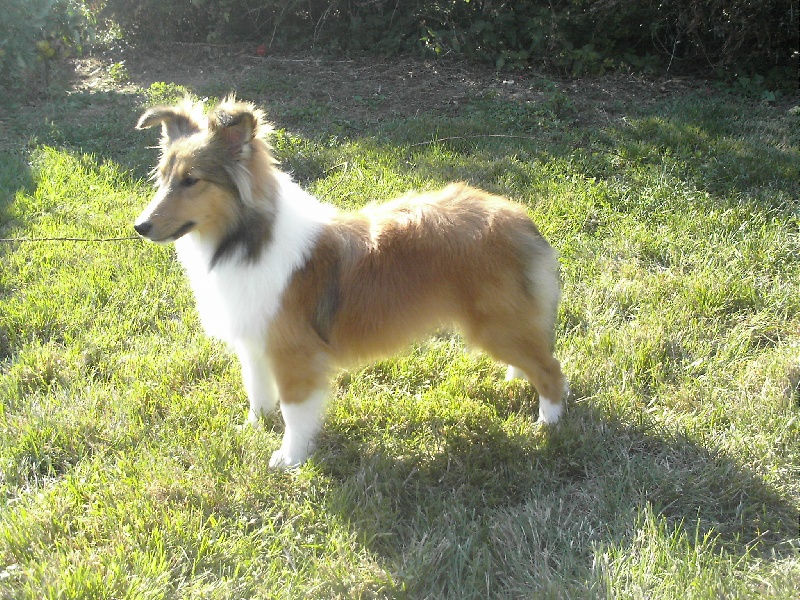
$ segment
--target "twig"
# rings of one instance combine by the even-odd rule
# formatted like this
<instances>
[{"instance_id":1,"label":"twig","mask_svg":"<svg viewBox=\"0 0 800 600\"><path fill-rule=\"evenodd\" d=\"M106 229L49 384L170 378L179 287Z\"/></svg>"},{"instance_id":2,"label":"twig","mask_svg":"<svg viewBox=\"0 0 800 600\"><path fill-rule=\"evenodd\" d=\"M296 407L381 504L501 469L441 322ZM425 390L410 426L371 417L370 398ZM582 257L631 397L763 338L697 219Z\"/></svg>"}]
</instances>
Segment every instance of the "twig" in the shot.
<instances>
[{"instance_id":1,"label":"twig","mask_svg":"<svg viewBox=\"0 0 800 600\"><path fill-rule=\"evenodd\" d=\"M507 134L474 134L476 135L454 136L440 138L412 144L408 147L414 147L430 145L446 141L474 139L479 138L508 138L534 140L541 140L542 138L534 136L515 135Z\"/></svg>"},{"instance_id":2,"label":"twig","mask_svg":"<svg viewBox=\"0 0 800 600\"><path fill-rule=\"evenodd\" d=\"M129 236L127 237L97 238L61 237L56 237L34 238L27 237L21 238L0 238L0 243L20 243L43 242L108 242L134 240L141 240L141 236Z\"/></svg>"}]
</instances>

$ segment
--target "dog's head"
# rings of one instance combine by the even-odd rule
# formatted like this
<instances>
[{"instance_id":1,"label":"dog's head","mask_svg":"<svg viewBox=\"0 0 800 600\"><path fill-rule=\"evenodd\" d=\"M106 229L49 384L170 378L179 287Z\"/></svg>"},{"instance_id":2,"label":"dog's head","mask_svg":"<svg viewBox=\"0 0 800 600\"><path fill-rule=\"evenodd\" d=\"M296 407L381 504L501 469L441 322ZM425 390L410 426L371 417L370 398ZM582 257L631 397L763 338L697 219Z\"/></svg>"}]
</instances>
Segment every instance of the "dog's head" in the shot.
<instances>
[{"instance_id":1,"label":"dog's head","mask_svg":"<svg viewBox=\"0 0 800 600\"><path fill-rule=\"evenodd\" d=\"M190 231L220 237L249 211L262 209L265 181L274 161L263 138L270 130L261 113L251 105L228 98L206 116L201 105L187 100L176 106L162 106L149 109L139 119L137 129L145 129L161 124L161 158L153 174L158 188L154 198L137 219L134 227L139 234L155 242L166 243L175 241Z\"/></svg>"}]
</instances>

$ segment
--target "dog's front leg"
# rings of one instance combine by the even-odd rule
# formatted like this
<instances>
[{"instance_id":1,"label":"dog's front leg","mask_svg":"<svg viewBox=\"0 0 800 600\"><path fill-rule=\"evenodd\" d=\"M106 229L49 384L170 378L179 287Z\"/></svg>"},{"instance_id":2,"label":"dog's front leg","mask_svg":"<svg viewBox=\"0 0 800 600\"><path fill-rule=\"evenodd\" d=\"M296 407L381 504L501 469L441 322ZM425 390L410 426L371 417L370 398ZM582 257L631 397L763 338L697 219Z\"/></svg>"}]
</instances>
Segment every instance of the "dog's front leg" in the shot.
<instances>
[{"instance_id":1,"label":"dog's front leg","mask_svg":"<svg viewBox=\"0 0 800 600\"><path fill-rule=\"evenodd\" d=\"M242 369L243 383L249 399L249 408L247 422L254 428L258 428L260 418L273 412L278 409L277 390L276 385L267 356L265 343L256 341L246 340L237 343L236 350Z\"/></svg>"},{"instance_id":2,"label":"dog's front leg","mask_svg":"<svg viewBox=\"0 0 800 600\"><path fill-rule=\"evenodd\" d=\"M324 417L324 407L327 394L327 390L317 390L311 393L303 402L286 402L282 399L280 407L285 423L285 432L280 449L274 452L270 461L270 467L277 468L291 468L302 464L314 450L316 436L321 428Z\"/></svg>"}]
</instances>

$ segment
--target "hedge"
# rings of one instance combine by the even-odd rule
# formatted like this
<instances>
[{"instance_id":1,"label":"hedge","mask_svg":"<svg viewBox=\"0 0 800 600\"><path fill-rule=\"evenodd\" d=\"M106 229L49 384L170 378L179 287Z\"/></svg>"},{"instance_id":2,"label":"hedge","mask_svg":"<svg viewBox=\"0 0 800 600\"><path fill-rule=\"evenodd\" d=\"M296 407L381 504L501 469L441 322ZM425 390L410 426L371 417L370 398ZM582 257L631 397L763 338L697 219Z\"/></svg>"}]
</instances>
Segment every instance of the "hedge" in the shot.
<instances>
[{"instance_id":1,"label":"hedge","mask_svg":"<svg viewBox=\"0 0 800 600\"><path fill-rule=\"evenodd\" d=\"M418 53L435 56L454 55L493 63L499 68L546 67L578 75L614 69L628 69L646 73L699 74L732 78L757 75L768 85L797 86L798 0L483 0L136 0L5 0L0 7L0 21L5 24L0 37L0 78L58 54L81 52L99 23L111 24L130 43L143 46L179 41L229 43L252 42L274 52L312 49L323 52L399 54Z\"/></svg>"}]
</instances>

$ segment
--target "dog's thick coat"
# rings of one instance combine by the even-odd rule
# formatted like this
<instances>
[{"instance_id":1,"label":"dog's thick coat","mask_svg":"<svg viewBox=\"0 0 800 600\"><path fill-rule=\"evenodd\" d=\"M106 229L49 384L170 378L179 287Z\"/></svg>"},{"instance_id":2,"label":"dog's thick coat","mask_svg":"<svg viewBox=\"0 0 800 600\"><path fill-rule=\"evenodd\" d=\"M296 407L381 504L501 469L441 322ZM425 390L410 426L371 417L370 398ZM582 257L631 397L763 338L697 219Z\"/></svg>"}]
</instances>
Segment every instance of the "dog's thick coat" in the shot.
<instances>
[{"instance_id":1,"label":"dog's thick coat","mask_svg":"<svg viewBox=\"0 0 800 600\"><path fill-rule=\"evenodd\" d=\"M453 184L440 191L408 196L348 214L314 199L277 168L265 138L269 130L259 110L229 98L204 117L200 105L150 108L139 120L139 129L162 125L161 158L156 170L157 194L135 223L137 232L155 242L175 242L178 257L188 276L206 332L230 343L238 354L250 406L248 419L255 427L260 416L280 406L286 426L282 446L272 455L271 466L288 467L302 463L313 449L313 440L320 427L332 370L390 353L439 326L450 326L497 359L509 364L508 377L526 376L539 392L540 420L554 424L561 416L565 379L552 352L555 320L560 293L557 257L520 205L463 184Z\"/></svg>"}]
</instances>

